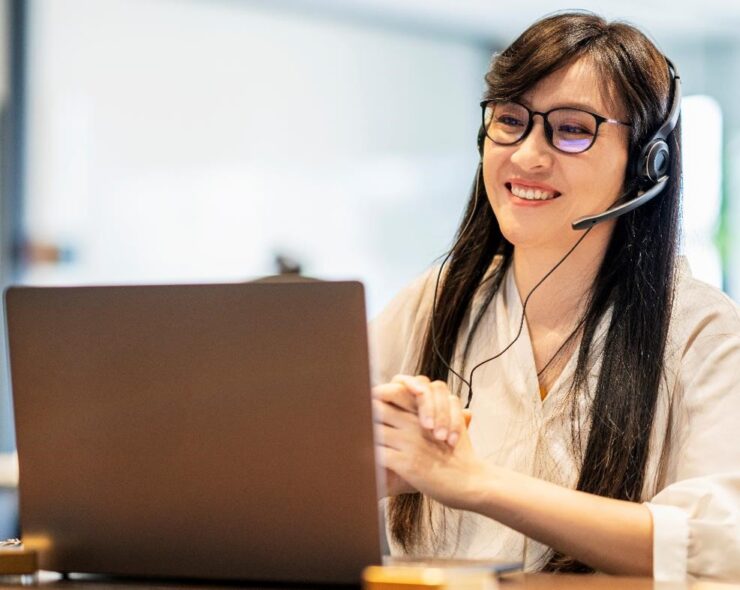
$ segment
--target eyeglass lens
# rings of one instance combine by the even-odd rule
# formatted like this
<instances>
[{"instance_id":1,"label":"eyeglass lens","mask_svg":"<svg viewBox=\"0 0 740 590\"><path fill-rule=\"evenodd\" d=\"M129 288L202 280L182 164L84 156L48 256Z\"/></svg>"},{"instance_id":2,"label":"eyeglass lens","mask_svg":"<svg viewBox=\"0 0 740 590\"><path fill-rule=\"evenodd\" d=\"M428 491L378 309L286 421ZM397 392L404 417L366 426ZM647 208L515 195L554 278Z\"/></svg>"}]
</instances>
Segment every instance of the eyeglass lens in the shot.
<instances>
[{"instance_id":1,"label":"eyeglass lens","mask_svg":"<svg viewBox=\"0 0 740 590\"><path fill-rule=\"evenodd\" d=\"M547 116L547 122L552 130L552 138L547 134L551 144L559 150L570 153L576 153L584 151L590 147L595 139L598 123L594 115L584 111L566 108L552 110ZM511 102L491 103L485 106L484 117L488 137L494 142L503 145L510 145L519 141L529 129L529 112L521 105Z\"/></svg>"}]
</instances>

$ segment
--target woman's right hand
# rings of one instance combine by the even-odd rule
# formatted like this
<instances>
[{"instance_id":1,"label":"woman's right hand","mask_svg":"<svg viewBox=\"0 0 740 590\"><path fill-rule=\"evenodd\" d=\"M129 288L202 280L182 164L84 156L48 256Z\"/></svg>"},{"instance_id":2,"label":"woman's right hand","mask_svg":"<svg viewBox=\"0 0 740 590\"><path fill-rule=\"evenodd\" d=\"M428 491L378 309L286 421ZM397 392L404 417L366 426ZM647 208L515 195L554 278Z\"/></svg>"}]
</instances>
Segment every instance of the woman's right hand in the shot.
<instances>
[{"instance_id":1,"label":"woman's right hand","mask_svg":"<svg viewBox=\"0 0 740 590\"><path fill-rule=\"evenodd\" d=\"M456 446L463 428L467 427L471 418L470 412L463 409L459 398L451 393L446 383L442 381L431 381L427 376L396 375L391 382L377 386L372 391L373 399L396 406L401 409L418 415L420 425L436 440L445 442L452 447Z\"/></svg>"},{"instance_id":2,"label":"woman's right hand","mask_svg":"<svg viewBox=\"0 0 740 590\"><path fill-rule=\"evenodd\" d=\"M423 433L432 440L445 443L452 447L456 445L464 428L469 424L471 416L469 411L463 410L459 399L450 393L446 383L439 381L432 382L424 376L397 375L391 382L377 386L372 391L374 409L374 418L377 424L382 424L382 404L386 404L413 415ZM414 488L391 470L385 469L386 494L390 496L416 492Z\"/></svg>"}]
</instances>

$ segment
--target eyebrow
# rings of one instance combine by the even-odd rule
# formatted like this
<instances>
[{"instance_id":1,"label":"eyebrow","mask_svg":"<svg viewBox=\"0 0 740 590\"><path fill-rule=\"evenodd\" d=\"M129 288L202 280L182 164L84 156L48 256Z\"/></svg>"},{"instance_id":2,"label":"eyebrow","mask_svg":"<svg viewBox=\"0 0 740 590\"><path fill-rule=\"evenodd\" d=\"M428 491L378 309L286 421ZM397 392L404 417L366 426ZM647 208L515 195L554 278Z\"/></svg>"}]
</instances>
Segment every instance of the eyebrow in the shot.
<instances>
[{"instance_id":1,"label":"eyebrow","mask_svg":"<svg viewBox=\"0 0 740 590\"><path fill-rule=\"evenodd\" d=\"M562 103L552 107L551 109L547 109L548 111L553 109L562 108L572 108L586 111L597 114L600 114L600 110L589 104L576 101L570 101L568 102ZM524 105L533 110L535 110L530 102L522 97L521 96L518 100Z\"/></svg>"}]
</instances>

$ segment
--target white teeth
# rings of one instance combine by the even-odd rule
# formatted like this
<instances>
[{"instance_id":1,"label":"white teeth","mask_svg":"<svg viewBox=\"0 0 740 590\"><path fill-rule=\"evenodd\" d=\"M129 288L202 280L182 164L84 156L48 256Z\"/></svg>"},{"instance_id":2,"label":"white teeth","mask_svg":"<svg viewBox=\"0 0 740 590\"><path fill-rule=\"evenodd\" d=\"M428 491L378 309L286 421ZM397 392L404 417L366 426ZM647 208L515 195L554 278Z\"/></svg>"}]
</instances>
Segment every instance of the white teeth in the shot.
<instances>
[{"instance_id":1,"label":"white teeth","mask_svg":"<svg viewBox=\"0 0 740 590\"><path fill-rule=\"evenodd\" d=\"M556 192L550 192L537 189L523 187L515 185L511 185L511 193L518 197L527 200L547 200L555 197Z\"/></svg>"}]
</instances>

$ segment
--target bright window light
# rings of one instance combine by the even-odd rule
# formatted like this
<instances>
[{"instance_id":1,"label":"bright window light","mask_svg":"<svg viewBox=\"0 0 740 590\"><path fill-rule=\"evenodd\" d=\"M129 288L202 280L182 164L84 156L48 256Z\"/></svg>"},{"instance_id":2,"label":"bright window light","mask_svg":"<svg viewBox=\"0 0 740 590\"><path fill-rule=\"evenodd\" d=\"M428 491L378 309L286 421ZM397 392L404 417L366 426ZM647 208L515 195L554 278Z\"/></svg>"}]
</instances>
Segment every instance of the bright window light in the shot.
<instances>
[{"instance_id":1,"label":"bright window light","mask_svg":"<svg viewBox=\"0 0 740 590\"><path fill-rule=\"evenodd\" d=\"M694 277L721 288L723 283L721 257L714 239L720 219L721 205L722 154L722 116L720 107L716 100L708 96L696 95L685 97L682 102L683 194L683 252L687 257Z\"/></svg>"}]
</instances>

